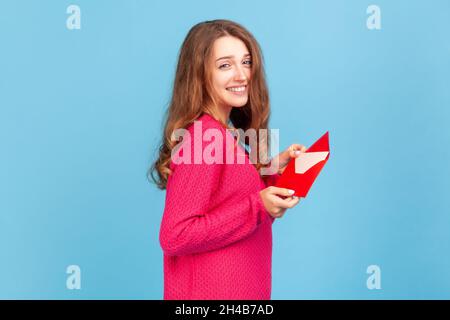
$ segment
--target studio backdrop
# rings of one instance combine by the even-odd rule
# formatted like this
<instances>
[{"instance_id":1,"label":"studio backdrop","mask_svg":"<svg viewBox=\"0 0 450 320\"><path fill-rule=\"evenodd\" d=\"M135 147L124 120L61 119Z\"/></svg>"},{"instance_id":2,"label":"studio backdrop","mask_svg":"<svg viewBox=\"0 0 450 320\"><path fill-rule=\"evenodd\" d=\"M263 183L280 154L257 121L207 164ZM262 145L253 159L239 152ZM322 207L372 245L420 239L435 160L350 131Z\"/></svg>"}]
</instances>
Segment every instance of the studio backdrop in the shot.
<instances>
[{"instance_id":1,"label":"studio backdrop","mask_svg":"<svg viewBox=\"0 0 450 320\"><path fill-rule=\"evenodd\" d=\"M269 127L279 129L280 151L294 142L309 146L325 132L329 131L331 156L306 198L273 224L272 299L450 299L450 2L446 0L423 1L349 0L331 1L233 1L194 0L190 1L108 1L104 0L48 1L2 0L0 6L0 299L161 299L163 294L163 254L158 238L166 195L147 179L147 171L155 159L162 134L164 113L169 103L179 48L190 27L201 21L226 18L244 25L261 44L270 94L271 114Z\"/></svg>"}]
</instances>

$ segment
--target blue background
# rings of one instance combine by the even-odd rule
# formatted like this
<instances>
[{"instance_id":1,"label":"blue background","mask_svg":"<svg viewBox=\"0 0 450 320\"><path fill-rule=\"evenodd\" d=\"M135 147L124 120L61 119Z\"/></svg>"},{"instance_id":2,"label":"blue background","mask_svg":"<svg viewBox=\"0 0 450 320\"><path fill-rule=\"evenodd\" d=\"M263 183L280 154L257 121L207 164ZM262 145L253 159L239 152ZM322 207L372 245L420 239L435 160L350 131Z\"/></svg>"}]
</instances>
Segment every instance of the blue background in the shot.
<instances>
[{"instance_id":1,"label":"blue background","mask_svg":"<svg viewBox=\"0 0 450 320\"><path fill-rule=\"evenodd\" d=\"M450 89L450 1L245 1L10 1L0 3L0 142L0 298L45 299L161 299L163 290L163 255L157 238L166 194L147 181L146 171L154 159L162 131L162 116L169 100L178 51L189 28L201 21L223 17L241 23L255 35L263 50L272 106L271 128L279 128L281 149L293 143L311 144L326 131L330 130L331 157L306 199L274 223L272 299L450 299L450 167ZM66 29L66 9L71 3L81 7L81 30ZM66 289L66 267L73 264L81 267L81 290ZM381 7L381 31L366 28L367 7L373 3ZM381 266L381 290L368 290L366 268L373 264Z\"/></svg>"}]
</instances>

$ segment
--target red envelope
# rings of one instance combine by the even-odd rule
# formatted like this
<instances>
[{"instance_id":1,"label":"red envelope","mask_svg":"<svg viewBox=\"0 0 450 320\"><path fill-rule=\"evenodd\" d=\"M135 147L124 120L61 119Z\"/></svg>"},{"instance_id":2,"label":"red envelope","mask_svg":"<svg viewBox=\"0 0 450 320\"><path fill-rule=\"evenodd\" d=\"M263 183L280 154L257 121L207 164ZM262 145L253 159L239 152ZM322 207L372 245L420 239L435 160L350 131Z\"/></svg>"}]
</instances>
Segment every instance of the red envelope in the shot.
<instances>
[{"instance_id":1,"label":"red envelope","mask_svg":"<svg viewBox=\"0 0 450 320\"><path fill-rule=\"evenodd\" d=\"M325 164L328 160L330 152L329 147L329 136L328 131L320 138L308 149L298 157L290 160L282 175L279 177L275 186L278 187L291 189L295 191L294 196L305 197L317 177Z\"/></svg>"}]
</instances>

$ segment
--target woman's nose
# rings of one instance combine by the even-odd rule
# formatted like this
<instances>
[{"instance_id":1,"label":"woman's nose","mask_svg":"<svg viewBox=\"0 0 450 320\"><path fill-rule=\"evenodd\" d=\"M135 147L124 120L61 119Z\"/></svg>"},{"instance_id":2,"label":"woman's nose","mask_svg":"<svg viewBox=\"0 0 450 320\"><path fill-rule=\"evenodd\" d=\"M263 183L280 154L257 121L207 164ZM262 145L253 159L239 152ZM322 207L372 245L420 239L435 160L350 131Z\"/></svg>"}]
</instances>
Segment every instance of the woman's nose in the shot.
<instances>
[{"instance_id":1,"label":"woman's nose","mask_svg":"<svg viewBox=\"0 0 450 320\"><path fill-rule=\"evenodd\" d=\"M246 80L247 78L245 73L243 69L243 67L239 67L239 65L236 69L235 74L235 80Z\"/></svg>"}]
</instances>

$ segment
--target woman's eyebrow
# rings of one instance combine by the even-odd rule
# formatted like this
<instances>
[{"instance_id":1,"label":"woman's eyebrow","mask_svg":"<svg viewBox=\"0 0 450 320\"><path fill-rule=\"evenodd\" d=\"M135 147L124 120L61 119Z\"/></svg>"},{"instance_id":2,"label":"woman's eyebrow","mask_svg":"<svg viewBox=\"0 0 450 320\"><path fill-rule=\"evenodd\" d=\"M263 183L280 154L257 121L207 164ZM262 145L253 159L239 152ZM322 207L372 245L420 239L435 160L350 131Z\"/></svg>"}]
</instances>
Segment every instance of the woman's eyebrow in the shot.
<instances>
[{"instance_id":1,"label":"woman's eyebrow","mask_svg":"<svg viewBox=\"0 0 450 320\"><path fill-rule=\"evenodd\" d=\"M225 56L217 59L216 61L224 59L227 59L234 58L234 55L229 55L231 56ZM244 55L243 58L250 56L252 55L248 53Z\"/></svg>"}]
</instances>

